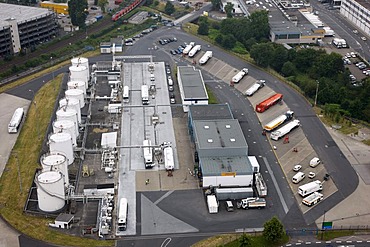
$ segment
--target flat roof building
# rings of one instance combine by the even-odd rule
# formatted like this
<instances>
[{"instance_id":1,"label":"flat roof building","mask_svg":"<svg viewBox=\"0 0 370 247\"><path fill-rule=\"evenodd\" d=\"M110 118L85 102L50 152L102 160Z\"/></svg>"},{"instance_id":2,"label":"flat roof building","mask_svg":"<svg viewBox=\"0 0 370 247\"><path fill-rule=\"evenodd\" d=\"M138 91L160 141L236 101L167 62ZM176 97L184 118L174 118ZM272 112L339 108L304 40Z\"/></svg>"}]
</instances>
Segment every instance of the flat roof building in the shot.
<instances>
[{"instance_id":1,"label":"flat roof building","mask_svg":"<svg viewBox=\"0 0 370 247\"><path fill-rule=\"evenodd\" d=\"M18 53L22 50L26 50L44 42L46 42L58 35L58 25L53 11L46 9L10 4L0 3L0 56L9 55Z\"/></svg>"},{"instance_id":2,"label":"flat roof building","mask_svg":"<svg viewBox=\"0 0 370 247\"><path fill-rule=\"evenodd\" d=\"M184 112L188 112L190 105L208 105L208 94L206 90L203 78L200 70L194 68L196 67L184 66L177 66L177 76L180 92L183 108Z\"/></svg>"}]
</instances>

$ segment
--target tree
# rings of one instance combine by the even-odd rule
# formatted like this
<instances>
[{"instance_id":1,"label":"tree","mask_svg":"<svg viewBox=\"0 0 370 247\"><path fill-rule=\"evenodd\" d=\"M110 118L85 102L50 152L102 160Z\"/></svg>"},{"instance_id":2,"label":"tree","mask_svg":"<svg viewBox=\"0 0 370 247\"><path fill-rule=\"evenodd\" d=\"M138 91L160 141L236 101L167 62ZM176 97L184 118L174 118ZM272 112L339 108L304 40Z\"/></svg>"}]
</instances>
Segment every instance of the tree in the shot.
<instances>
[{"instance_id":1,"label":"tree","mask_svg":"<svg viewBox=\"0 0 370 247\"><path fill-rule=\"evenodd\" d=\"M240 245L238 246L242 247L246 247L251 245L251 240L249 236L245 234L243 234L239 240Z\"/></svg>"},{"instance_id":2,"label":"tree","mask_svg":"<svg viewBox=\"0 0 370 247\"><path fill-rule=\"evenodd\" d=\"M270 63L270 61L273 55L273 45L270 43L259 43L261 44L257 44L253 45L250 51L250 56L254 59L257 64L263 67L268 67Z\"/></svg>"},{"instance_id":3,"label":"tree","mask_svg":"<svg viewBox=\"0 0 370 247\"><path fill-rule=\"evenodd\" d=\"M79 26L80 28L84 28L85 26L85 22L88 12L88 5L87 0L71 0L68 2L68 6L69 14L71 19L71 23L75 26Z\"/></svg>"},{"instance_id":4,"label":"tree","mask_svg":"<svg viewBox=\"0 0 370 247\"><path fill-rule=\"evenodd\" d=\"M215 38L216 43L220 44L221 46L223 42L223 40L224 38L222 34L219 33Z\"/></svg>"},{"instance_id":5,"label":"tree","mask_svg":"<svg viewBox=\"0 0 370 247\"><path fill-rule=\"evenodd\" d=\"M106 8L105 8L108 3L108 0L98 0L98 5L101 9L104 14L106 12Z\"/></svg>"},{"instance_id":6,"label":"tree","mask_svg":"<svg viewBox=\"0 0 370 247\"><path fill-rule=\"evenodd\" d=\"M200 24L197 32L199 33L197 34L204 35L208 35L209 31L209 29L208 22L201 22Z\"/></svg>"},{"instance_id":7,"label":"tree","mask_svg":"<svg viewBox=\"0 0 370 247\"><path fill-rule=\"evenodd\" d=\"M165 13L169 15L173 14L175 11L174 5L170 2L168 1L165 6Z\"/></svg>"},{"instance_id":8,"label":"tree","mask_svg":"<svg viewBox=\"0 0 370 247\"><path fill-rule=\"evenodd\" d=\"M275 216L269 220L270 221L265 222L264 226L263 235L266 240L272 242L276 242L282 238L285 234L283 225L282 224L276 216Z\"/></svg>"},{"instance_id":9,"label":"tree","mask_svg":"<svg viewBox=\"0 0 370 247\"><path fill-rule=\"evenodd\" d=\"M230 49L234 48L236 41L235 37L233 35L229 34L223 37L222 46L226 49Z\"/></svg>"},{"instance_id":10,"label":"tree","mask_svg":"<svg viewBox=\"0 0 370 247\"><path fill-rule=\"evenodd\" d=\"M284 76L288 77L291 76L295 76L297 72L296 69L295 65L290 61L288 61L284 63L282 68L281 71L282 72Z\"/></svg>"},{"instance_id":11,"label":"tree","mask_svg":"<svg viewBox=\"0 0 370 247\"><path fill-rule=\"evenodd\" d=\"M229 2L228 2L224 8L227 15L227 18L232 18L232 14L234 7L233 9L234 4L233 4Z\"/></svg>"},{"instance_id":12,"label":"tree","mask_svg":"<svg viewBox=\"0 0 370 247\"><path fill-rule=\"evenodd\" d=\"M221 2L221 0L211 0L213 10L220 10Z\"/></svg>"}]
</instances>

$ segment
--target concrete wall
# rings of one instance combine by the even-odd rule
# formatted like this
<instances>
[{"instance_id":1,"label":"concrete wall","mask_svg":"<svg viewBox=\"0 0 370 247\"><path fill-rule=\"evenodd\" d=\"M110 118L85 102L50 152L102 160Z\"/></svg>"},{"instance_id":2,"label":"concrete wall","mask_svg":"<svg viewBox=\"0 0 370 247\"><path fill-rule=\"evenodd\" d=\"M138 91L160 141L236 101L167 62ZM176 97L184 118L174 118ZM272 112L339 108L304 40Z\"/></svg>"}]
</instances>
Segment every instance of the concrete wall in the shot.
<instances>
[{"instance_id":1,"label":"concrete wall","mask_svg":"<svg viewBox=\"0 0 370 247\"><path fill-rule=\"evenodd\" d=\"M222 187L241 186L251 186L253 181L253 175L237 175L235 176L204 176L203 179L203 187L206 188L211 186L216 187L221 185Z\"/></svg>"}]
</instances>

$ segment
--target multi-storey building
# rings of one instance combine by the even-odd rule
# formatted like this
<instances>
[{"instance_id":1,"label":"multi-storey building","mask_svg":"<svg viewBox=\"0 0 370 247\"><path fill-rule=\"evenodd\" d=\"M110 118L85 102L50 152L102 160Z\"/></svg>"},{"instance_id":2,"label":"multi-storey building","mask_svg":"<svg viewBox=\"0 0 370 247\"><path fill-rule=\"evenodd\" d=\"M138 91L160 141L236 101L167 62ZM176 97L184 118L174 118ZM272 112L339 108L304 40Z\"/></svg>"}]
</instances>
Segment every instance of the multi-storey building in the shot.
<instances>
[{"instance_id":1,"label":"multi-storey building","mask_svg":"<svg viewBox=\"0 0 370 247\"><path fill-rule=\"evenodd\" d=\"M55 14L53 11L47 9L43 9L35 7L31 7L19 5L0 3L0 56L1 56L19 53L23 49L30 49L41 43L46 42L58 35L58 25L56 21Z\"/></svg>"}]
</instances>

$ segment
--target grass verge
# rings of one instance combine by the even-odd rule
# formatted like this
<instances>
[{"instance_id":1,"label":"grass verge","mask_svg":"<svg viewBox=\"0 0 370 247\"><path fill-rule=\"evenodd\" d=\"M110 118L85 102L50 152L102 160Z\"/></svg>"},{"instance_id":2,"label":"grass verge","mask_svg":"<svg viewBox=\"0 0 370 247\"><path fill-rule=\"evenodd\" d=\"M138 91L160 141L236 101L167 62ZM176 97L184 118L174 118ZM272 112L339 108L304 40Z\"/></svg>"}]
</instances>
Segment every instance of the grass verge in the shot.
<instances>
[{"instance_id":1,"label":"grass verge","mask_svg":"<svg viewBox=\"0 0 370 247\"><path fill-rule=\"evenodd\" d=\"M208 96L209 100L208 98L208 103L211 104L218 104L218 100L217 99L213 93L213 91L206 86L206 88Z\"/></svg>"},{"instance_id":2,"label":"grass verge","mask_svg":"<svg viewBox=\"0 0 370 247\"><path fill-rule=\"evenodd\" d=\"M351 230L344 230L340 231L330 230L329 231L325 231L321 236L321 234L320 232L317 236L317 238L324 241L328 241L339 237L349 236L353 236L355 233L355 231Z\"/></svg>"},{"instance_id":3,"label":"grass verge","mask_svg":"<svg viewBox=\"0 0 370 247\"><path fill-rule=\"evenodd\" d=\"M38 92L35 96L35 100L36 104L31 104L18 138L10 156L0 180L0 214L5 220L17 230L26 235L36 239L57 244L63 246L113 246L113 241L99 241L66 235L47 226L52 220L23 214L23 209L28 193L29 188L32 182L35 169L39 166L39 156L43 139L41 134L39 139L39 133L45 133L54 109L54 104L60 89L62 75L58 75L54 80L46 83ZM19 168L21 184L19 181L18 170Z\"/></svg>"}]
</instances>

